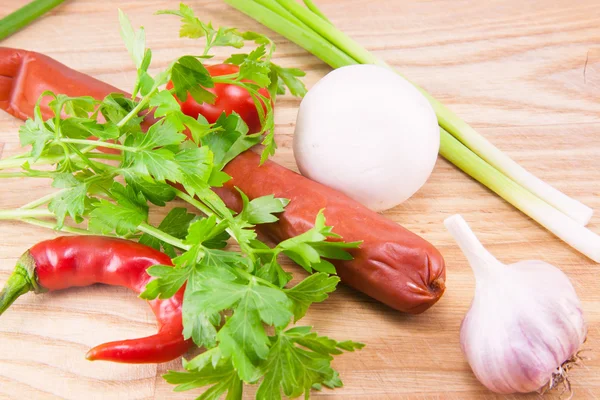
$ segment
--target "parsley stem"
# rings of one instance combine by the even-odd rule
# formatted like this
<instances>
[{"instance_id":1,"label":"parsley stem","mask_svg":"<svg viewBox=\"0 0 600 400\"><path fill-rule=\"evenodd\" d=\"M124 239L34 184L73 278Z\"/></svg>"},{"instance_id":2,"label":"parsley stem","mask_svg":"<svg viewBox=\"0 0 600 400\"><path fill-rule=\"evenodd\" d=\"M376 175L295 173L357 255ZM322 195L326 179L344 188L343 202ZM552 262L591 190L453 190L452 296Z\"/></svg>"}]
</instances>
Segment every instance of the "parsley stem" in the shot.
<instances>
[{"instance_id":1,"label":"parsley stem","mask_svg":"<svg viewBox=\"0 0 600 400\"><path fill-rule=\"evenodd\" d=\"M275 254L277 249L271 248L269 249L253 248L251 250L252 253L259 254Z\"/></svg>"},{"instance_id":2,"label":"parsley stem","mask_svg":"<svg viewBox=\"0 0 600 400\"><path fill-rule=\"evenodd\" d=\"M95 233L88 231L90 230L68 226L64 226L59 229L57 229L55 222L45 221L32 218L24 218L20 221L33 225L60 231L62 232L75 234L82 235L94 235ZM115 235L103 235L105 236L109 236L113 237Z\"/></svg>"},{"instance_id":3,"label":"parsley stem","mask_svg":"<svg viewBox=\"0 0 600 400\"><path fill-rule=\"evenodd\" d=\"M37 171L33 173L27 172L10 172L0 173L0 179L3 178L10 178L31 177L47 177L49 178L53 177L52 172Z\"/></svg>"},{"instance_id":4,"label":"parsley stem","mask_svg":"<svg viewBox=\"0 0 600 400\"><path fill-rule=\"evenodd\" d=\"M279 291L283 289L273 284L267 280L264 279L255 275L253 275L242 268L236 268L236 273L245 278L250 282L257 282L264 286L267 286L275 289Z\"/></svg>"},{"instance_id":5,"label":"parsley stem","mask_svg":"<svg viewBox=\"0 0 600 400\"><path fill-rule=\"evenodd\" d=\"M176 196L197 208L203 213L208 216L215 214L212 210L201 202L184 192L177 189L175 189ZM215 215L219 224L223 219L217 215Z\"/></svg>"},{"instance_id":6,"label":"parsley stem","mask_svg":"<svg viewBox=\"0 0 600 400\"><path fill-rule=\"evenodd\" d=\"M99 159L122 161L122 156L118 154L95 153L94 153L92 153L87 155L88 158L95 159Z\"/></svg>"},{"instance_id":7,"label":"parsley stem","mask_svg":"<svg viewBox=\"0 0 600 400\"><path fill-rule=\"evenodd\" d=\"M214 77L212 77L212 81L215 83L232 83L232 79L233 81L239 77L239 73L233 73L235 74L221 75Z\"/></svg>"},{"instance_id":8,"label":"parsley stem","mask_svg":"<svg viewBox=\"0 0 600 400\"><path fill-rule=\"evenodd\" d=\"M126 146L115 143L83 139L62 138L57 141L65 143L80 144L93 146L98 147L108 148L131 152L136 152L140 150L134 147Z\"/></svg>"},{"instance_id":9,"label":"parsley stem","mask_svg":"<svg viewBox=\"0 0 600 400\"><path fill-rule=\"evenodd\" d=\"M46 209L14 209L12 210L0 210L0 220L12 220L25 218L32 217L54 217L53 213Z\"/></svg>"},{"instance_id":10,"label":"parsley stem","mask_svg":"<svg viewBox=\"0 0 600 400\"><path fill-rule=\"evenodd\" d=\"M138 228L140 231L148 234L156 238L172 245L178 248L185 250L189 250L192 246L186 244L179 239L166 233L161 230L150 225L146 223L143 223L138 226Z\"/></svg>"},{"instance_id":11,"label":"parsley stem","mask_svg":"<svg viewBox=\"0 0 600 400\"><path fill-rule=\"evenodd\" d=\"M137 105L120 121L116 124L118 128L122 128L129 120L135 116L137 116L144 107L149 100L156 92L159 88L155 88L141 99Z\"/></svg>"},{"instance_id":12,"label":"parsley stem","mask_svg":"<svg viewBox=\"0 0 600 400\"><path fill-rule=\"evenodd\" d=\"M222 218L201 202L184 192L177 189L175 189L176 196L183 200L187 202L198 209L203 213L208 216L214 215L216 219L217 223L221 223L224 219ZM244 242L239 239L231 228L227 228L226 232L232 237L242 246Z\"/></svg>"},{"instance_id":13,"label":"parsley stem","mask_svg":"<svg viewBox=\"0 0 600 400\"><path fill-rule=\"evenodd\" d=\"M0 161L0 170L20 167L27 162L32 166L35 165L42 165L55 164L64 160L68 159L72 159L78 155L76 154L69 154L68 156L62 155L40 157L37 159L31 158L31 152L27 153L24 153L16 157L7 158ZM90 141L95 144L84 148L79 151L84 154L85 154L99 146L95 141Z\"/></svg>"},{"instance_id":14,"label":"parsley stem","mask_svg":"<svg viewBox=\"0 0 600 400\"><path fill-rule=\"evenodd\" d=\"M20 209L33 209L39 207L39 206L47 203L56 197L63 192L67 190L68 189L61 189L61 190L54 192L39 198L35 200L20 207Z\"/></svg>"},{"instance_id":15,"label":"parsley stem","mask_svg":"<svg viewBox=\"0 0 600 400\"><path fill-rule=\"evenodd\" d=\"M29 151L27 152L18 154L8 157L3 158L3 162L5 160L11 160L23 158L31 157L31 151Z\"/></svg>"}]
</instances>

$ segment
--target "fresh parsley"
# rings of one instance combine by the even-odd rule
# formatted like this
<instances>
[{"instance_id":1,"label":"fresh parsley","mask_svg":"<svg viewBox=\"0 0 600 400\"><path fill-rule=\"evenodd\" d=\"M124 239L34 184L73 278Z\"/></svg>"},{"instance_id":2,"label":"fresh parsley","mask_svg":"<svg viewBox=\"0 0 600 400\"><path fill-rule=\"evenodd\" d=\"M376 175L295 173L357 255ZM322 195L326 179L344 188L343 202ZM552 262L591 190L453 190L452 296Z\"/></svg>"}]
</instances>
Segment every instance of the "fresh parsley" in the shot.
<instances>
[{"instance_id":1,"label":"fresh parsley","mask_svg":"<svg viewBox=\"0 0 600 400\"><path fill-rule=\"evenodd\" d=\"M70 97L45 91L53 117L44 122L38 101L33 117L20 130L20 142L33 148L27 155L10 160L12 167L21 167L23 176L49 177L57 191L14 212L27 222L37 222L26 216L28 211L42 207L55 218L57 230L102 234L134 239L169 254L174 266L156 265L147 270L152 278L141 295L143 299L167 298L184 289L183 334L207 351L184 363L185 372L169 372L164 377L180 391L205 387L199 399L241 398L244 384L258 384L257 399L309 396L310 390L343 385L332 365L333 356L362 348L362 344L349 341L339 342L317 334L309 327L293 327L307 312L311 304L325 301L340 281L330 260L350 260L350 250L359 246L359 242L346 243L327 224L322 210L315 217L314 228L273 246L258 239L256 225L275 223L290 201L272 195L249 199L241 190L242 210L236 214L210 189L231 179L223 170L229 161L258 143L264 144L263 161L275 151L273 103L286 87L294 95L302 96L307 90L299 79L304 75L301 70L280 67L271 61L276 45L264 35L213 26L198 19L189 7L182 4L178 10L159 13L179 15L183 23L179 35L206 40L203 55L182 56L154 76L149 73L153 53L146 47L144 29L134 30L125 13L119 12L122 37L138 72L131 98L114 93L99 101L88 97ZM238 114L223 115L213 124L183 114L174 93L180 100L190 95L198 102L212 102L215 96L208 90L218 83L234 84L249 91L260 115L263 130L252 135ZM253 44L252 51L232 55L227 61L239 65L239 73L212 78L204 65L213 47L226 46L238 49ZM291 287L291 274L281 267L280 258L287 255L311 274ZM164 207L175 200L179 200L157 226L150 224L156 207ZM170 80L173 84L172 90L162 87Z\"/></svg>"}]
</instances>

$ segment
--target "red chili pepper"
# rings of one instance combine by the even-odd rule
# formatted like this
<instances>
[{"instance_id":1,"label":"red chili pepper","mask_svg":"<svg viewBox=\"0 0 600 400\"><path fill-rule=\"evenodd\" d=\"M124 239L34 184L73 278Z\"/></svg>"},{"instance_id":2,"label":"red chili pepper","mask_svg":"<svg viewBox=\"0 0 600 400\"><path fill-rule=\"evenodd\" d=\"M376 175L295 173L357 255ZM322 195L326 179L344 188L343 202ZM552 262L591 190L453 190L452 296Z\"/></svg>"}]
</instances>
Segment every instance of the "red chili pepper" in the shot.
<instances>
[{"instance_id":1,"label":"red chili pepper","mask_svg":"<svg viewBox=\"0 0 600 400\"><path fill-rule=\"evenodd\" d=\"M249 92L245 89L233 84L216 83L213 88L206 89L216 95L215 104L204 103L200 104L195 101L192 96L188 95L187 100L183 102L178 99L182 112L195 118L200 114L206 118L209 123L215 123L223 111L228 115L235 111L248 126L250 134L260 131L261 127L260 118L255 104ZM240 68L236 65L228 64L219 64L205 67L212 77L238 73ZM257 92L269 99L269 94L267 90L263 88ZM172 82L167 83L167 89L173 88Z\"/></svg>"},{"instance_id":2,"label":"red chili pepper","mask_svg":"<svg viewBox=\"0 0 600 400\"><path fill-rule=\"evenodd\" d=\"M21 295L31 291L36 293L59 290L71 287L81 287L99 283L130 288L138 294L142 292L151 278L146 271L148 267L159 264L172 265L171 259L166 255L150 247L138 243L120 239L98 236L65 236L51 240L40 242L23 254L0 294L0 315ZM86 358L90 360L102 360L126 363L158 363L170 361L184 354L193 343L183 338L182 312L183 288L172 297L164 300L157 299L148 302L158 320L159 330L157 334L143 338L111 342L94 347L87 353Z\"/></svg>"}]
</instances>

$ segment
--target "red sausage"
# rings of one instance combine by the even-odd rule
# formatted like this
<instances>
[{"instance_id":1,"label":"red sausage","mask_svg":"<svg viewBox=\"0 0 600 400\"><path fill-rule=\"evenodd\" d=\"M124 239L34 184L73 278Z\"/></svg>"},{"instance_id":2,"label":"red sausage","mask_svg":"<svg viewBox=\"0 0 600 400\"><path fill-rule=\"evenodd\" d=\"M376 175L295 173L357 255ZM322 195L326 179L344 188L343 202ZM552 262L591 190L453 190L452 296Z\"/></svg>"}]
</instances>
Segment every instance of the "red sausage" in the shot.
<instances>
[{"instance_id":1,"label":"red sausage","mask_svg":"<svg viewBox=\"0 0 600 400\"><path fill-rule=\"evenodd\" d=\"M235 186L239 187L250 199L270 194L291 200L278 222L261 226L260 230L277 242L300 234L313 227L315 215L323 208L327 223L334 227L334 231L342 236L345 241L364 241L360 248L351 251L355 260L348 261L332 260L342 281L360 291L398 310L410 313L421 313L436 302L445 290L445 274L444 261L438 250L425 240L383 216L372 211L338 191L308 179L272 161L258 167L260 156L248 151L230 162L224 170L233 177L224 187L214 189L230 208L238 211L241 207L241 200Z\"/></svg>"},{"instance_id":2,"label":"red sausage","mask_svg":"<svg viewBox=\"0 0 600 400\"><path fill-rule=\"evenodd\" d=\"M278 222L260 228L276 240L282 240L303 232L310 228L319 210L324 207L328 225L334 226L334 231L347 241L362 240L364 245L353 251L354 261L335 262L339 275L345 283L400 311L412 313L423 312L438 301L445 289L445 262L438 250L425 240L334 190L307 179L271 161L259 167L258 157L253 152L246 152L228 164L224 170L234 178L223 188L215 190L232 209L239 209L239 198L233 186L237 186L251 198L271 194L292 200ZM0 107L20 118L31 116L38 94L47 89L73 96L88 95L100 99L117 89L93 78L75 71L47 57L36 53L12 49L0 49Z\"/></svg>"}]
</instances>

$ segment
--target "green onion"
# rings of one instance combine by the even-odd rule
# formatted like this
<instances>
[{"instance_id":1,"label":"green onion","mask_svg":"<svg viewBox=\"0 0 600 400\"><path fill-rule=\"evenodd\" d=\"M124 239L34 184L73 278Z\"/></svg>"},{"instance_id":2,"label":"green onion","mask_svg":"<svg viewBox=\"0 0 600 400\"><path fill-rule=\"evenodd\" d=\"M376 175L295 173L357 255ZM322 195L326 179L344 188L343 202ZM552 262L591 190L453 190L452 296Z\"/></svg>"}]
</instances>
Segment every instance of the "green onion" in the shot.
<instances>
[{"instance_id":1,"label":"green onion","mask_svg":"<svg viewBox=\"0 0 600 400\"><path fill-rule=\"evenodd\" d=\"M465 148L463 144L441 128L441 139L440 154L449 161L513 205L518 209L535 220L558 237L580 252L596 262L600 262L600 236L575 221L530 192L500 172L471 151Z\"/></svg>"},{"instance_id":2,"label":"green onion","mask_svg":"<svg viewBox=\"0 0 600 400\"><path fill-rule=\"evenodd\" d=\"M584 226L588 223L593 213L592 209L562 193L536 177L523 168L477 132L463 120L420 87L416 86L431 103L436 113L440 126L458 139L474 152L497 169L525 188ZM303 7L294 0L276 0L292 14L324 38L328 40L360 63L365 64L378 64L393 69L345 34L307 8Z\"/></svg>"},{"instance_id":3,"label":"green onion","mask_svg":"<svg viewBox=\"0 0 600 400\"><path fill-rule=\"evenodd\" d=\"M33 22L33 21L49 11L63 2L65 0L34 0L21 8L0 20L0 40L1 40L9 36Z\"/></svg>"},{"instance_id":4,"label":"green onion","mask_svg":"<svg viewBox=\"0 0 600 400\"><path fill-rule=\"evenodd\" d=\"M320 10L312 0L304 0L304 3L308 9L309 9L316 15L317 15L327 22L331 23L329 19Z\"/></svg>"},{"instance_id":5,"label":"green onion","mask_svg":"<svg viewBox=\"0 0 600 400\"><path fill-rule=\"evenodd\" d=\"M600 263L600 236L583 227L589 220L593 212L590 208L567 196L537 178L520 166L479 134L459 117L422 89L415 85L430 101L437 115L441 134L440 154L468 174L555 234L570 245L595 261ZM308 9L293 0L223 0L230 5L307 50L334 68L360 63L367 64L376 64L392 68L328 22L320 11L315 13L316 6L312 2Z\"/></svg>"}]
</instances>

